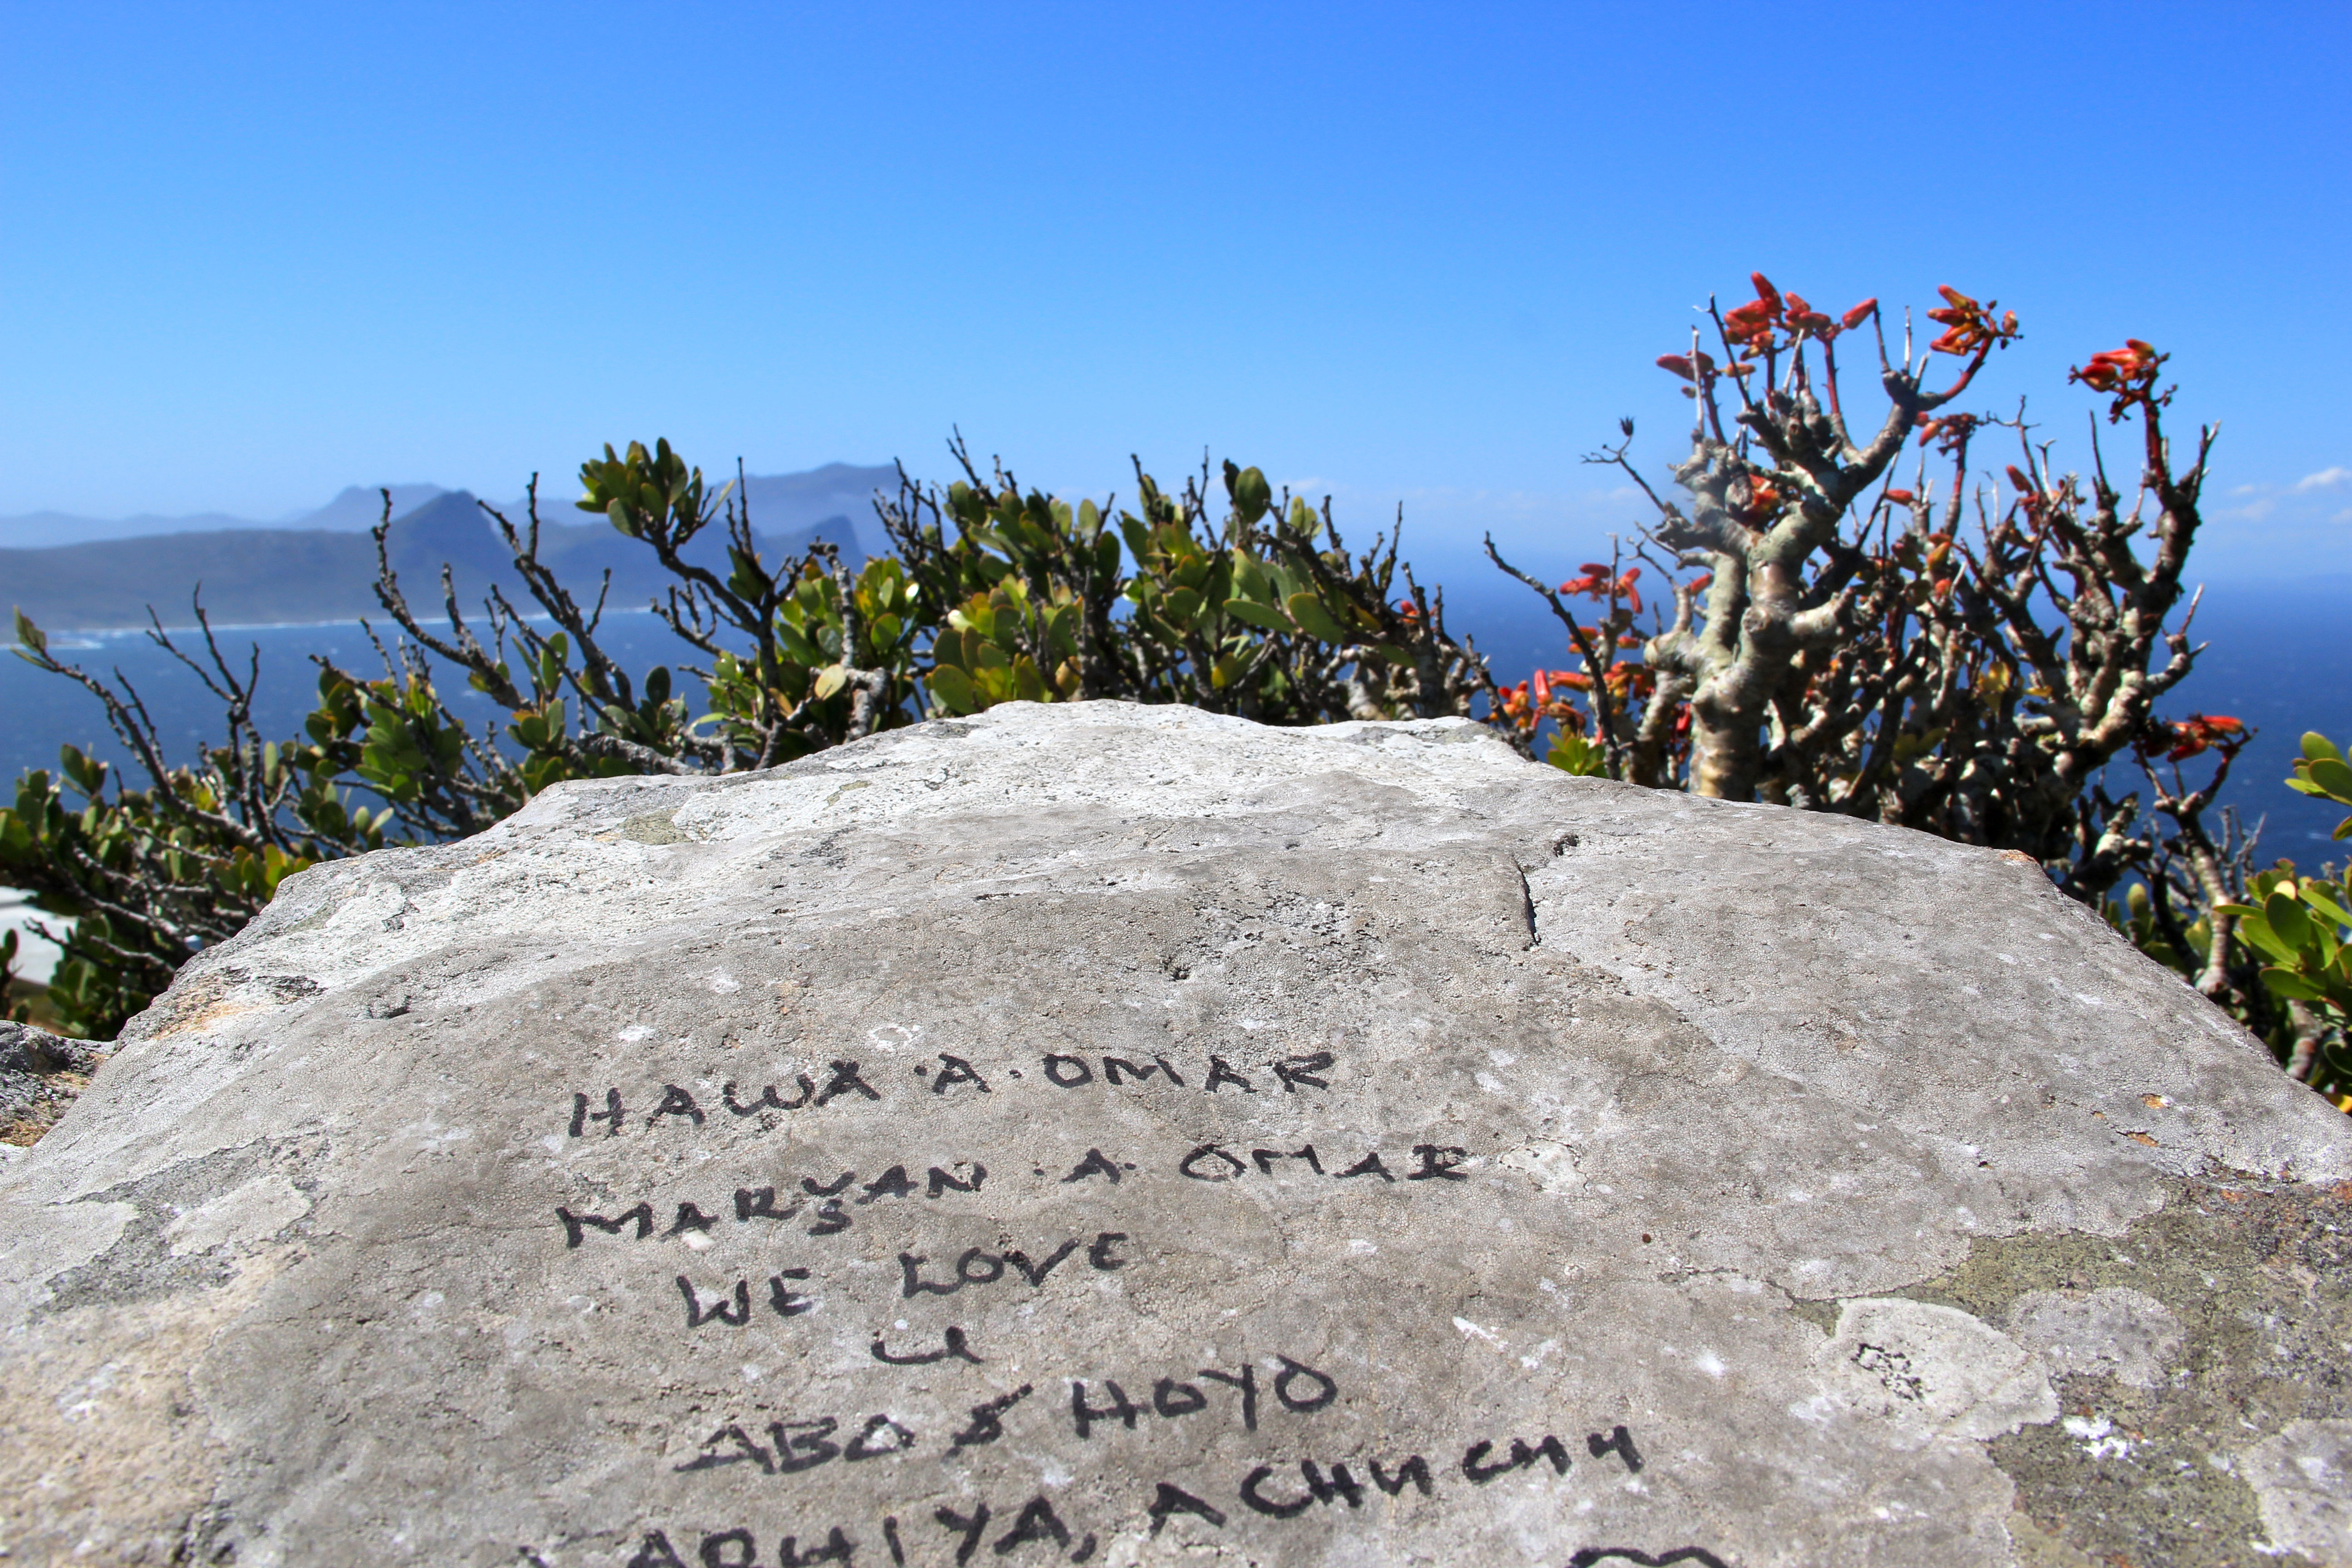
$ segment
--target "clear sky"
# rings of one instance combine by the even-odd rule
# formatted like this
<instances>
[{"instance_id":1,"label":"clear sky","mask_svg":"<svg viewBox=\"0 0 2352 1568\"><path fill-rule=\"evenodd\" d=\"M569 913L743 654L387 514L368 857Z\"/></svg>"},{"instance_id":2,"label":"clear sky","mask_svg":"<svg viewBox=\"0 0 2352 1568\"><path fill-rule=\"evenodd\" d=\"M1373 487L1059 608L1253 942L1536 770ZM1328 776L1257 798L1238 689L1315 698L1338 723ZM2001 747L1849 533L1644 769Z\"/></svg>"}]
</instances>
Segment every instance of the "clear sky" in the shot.
<instances>
[{"instance_id":1,"label":"clear sky","mask_svg":"<svg viewBox=\"0 0 2352 1568\"><path fill-rule=\"evenodd\" d=\"M5 0L0 44L0 510L290 512L349 483L421 479L509 496L535 468L564 479L596 443L666 434L707 468L767 471L898 458L937 476L950 426L1052 489L1119 487L1129 451L1167 475L1209 448L1338 497L1365 532L1401 499L1430 546L1495 525L1508 538L1583 541L1629 510L1579 458L1634 413L1653 469L1669 457L1685 406L1653 358L1679 347L1709 290L1741 300L1752 268L1834 310L1867 294L1925 308L1944 281L2017 309L2028 335L1980 384L1987 407L2019 396L2078 455L2086 400L2063 370L2132 334L2175 353L2179 422L2223 421L2210 565L2352 571L2352 452L2340 327L2352 271L2352 5L2297 4L1217 5L49 5Z\"/></svg>"}]
</instances>

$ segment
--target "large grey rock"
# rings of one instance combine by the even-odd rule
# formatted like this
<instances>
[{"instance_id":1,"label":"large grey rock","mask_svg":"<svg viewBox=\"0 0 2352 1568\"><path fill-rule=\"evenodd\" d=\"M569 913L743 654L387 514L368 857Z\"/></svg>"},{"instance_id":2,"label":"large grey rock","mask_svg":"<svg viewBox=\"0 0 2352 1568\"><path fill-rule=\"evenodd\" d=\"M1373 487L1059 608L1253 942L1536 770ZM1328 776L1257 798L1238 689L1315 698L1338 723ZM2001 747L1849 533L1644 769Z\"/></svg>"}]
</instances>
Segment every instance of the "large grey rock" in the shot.
<instances>
[{"instance_id":1,"label":"large grey rock","mask_svg":"<svg viewBox=\"0 0 2352 1568\"><path fill-rule=\"evenodd\" d=\"M242 936L193 963L53 1132L0 1177L0 1542L14 1561L478 1565L1042 1563L1951 1564L2346 1561L2347 1514L2328 1489L2347 1453L2345 1227L2352 1131L2221 1016L2013 859L1843 819L1652 794L1534 767L1461 722L1279 731L1173 709L1019 706L886 736L759 776L565 785L482 837L306 872Z\"/></svg>"}]
</instances>

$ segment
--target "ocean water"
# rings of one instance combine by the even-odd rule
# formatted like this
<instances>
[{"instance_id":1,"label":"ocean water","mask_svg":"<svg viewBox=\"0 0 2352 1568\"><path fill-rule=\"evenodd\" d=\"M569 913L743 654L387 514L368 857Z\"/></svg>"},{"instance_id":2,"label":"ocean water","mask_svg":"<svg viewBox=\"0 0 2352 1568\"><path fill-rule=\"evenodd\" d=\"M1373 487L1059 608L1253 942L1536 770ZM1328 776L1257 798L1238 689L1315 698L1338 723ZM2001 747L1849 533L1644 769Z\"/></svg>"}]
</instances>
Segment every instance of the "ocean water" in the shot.
<instances>
[{"instance_id":1,"label":"ocean water","mask_svg":"<svg viewBox=\"0 0 2352 1568\"><path fill-rule=\"evenodd\" d=\"M2249 826L2263 821L2261 847L2266 858L2286 857L2309 864L2352 856L2352 844L2336 847L2330 834L2347 812L2284 787L2305 731L2317 730L2352 752L2352 658L2348 658L2347 606L2352 606L2352 576L2316 576L2301 580L2231 582L2210 585L2192 622L2192 643L2206 644L2189 678L2158 705L2159 715L2178 719L2197 711L2238 717L2257 731L2240 756L2220 800L2235 806ZM1510 582L1491 583L1457 569L1446 575L1448 628L1471 634L1501 680L1514 682L1532 668L1570 666L1567 645L1549 612L1530 591ZM2107 787L2112 795L2147 790L2135 767L2119 761L2108 768ZM2191 781L2201 780L2203 763L2187 764Z\"/></svg>"},{"instance_id":2,"label":"ocean water","mask_svg":"<svg viewBox=\"0 0 2352 1568\"><path fill-rule=\"evenodd\" d=\"M2192 676L2158 710L2176 718L2194 710L2234 715L2256 729L2222 797L2252 825L2261 821L2263 852L2311 863L2345 858L2330 841L2342 810L2284 787L2303 731L2316 729L2352 747L2352 683L2345 679L2343 607L2352 595L2352 577L2221 584L2209 589L2193 627L2206 647ZM71 682L38 670L10 652L0 656L0 784L13 799L13 781L28 768L55 767L59 742L76 742L119 764L128 760L95 699ZM222 738L219 706L193 674L140 632L58 634L51 651L109 679L128 679L155 718L170 761L183 761ZM345 624L220 628L220 642L241 673L252 656L260 660L257 717L265 736L293 736L316 699L315 653L363 674L382 668L360 626ZM1444 563L1449 627L1471 635L1506 683L1569 661L1556 624L1537 596L1482 566ZM631 670L685 658L699 663L649 612L609 616L603 642ZM455 707L477 722L495 716L493 706L456 681L442 682ZM2110 768L2109 788L2117 795L2140 782L2120 764ZM23 915L0 895L0 926L21 924Z\"/></svg>"},{"instance_id":3,"label":"ocean water","mask_svg":"<svg viewBox=\"0 0 2352 1568\"><path fill-rule=\"evenodd\" d=\"M316 655L366 679L383 675L383 661L362 626L351 621L297 625L215 627L218 645L241 680L257 658L255 722L268 740L297 736L318 699ZM226 739L221 706L195 674L142 630L51 633L49 652L116 687L135 690L156 724L169 763L183 763ZM12 783L28 768L56 768L60 743L76 744L120 766L131 763L131 753L113 737L99 699L68 679L49 674L26 662L11 645L0 661L0 777ZM618 661L636 674L656 662L702 661L648 611L609 612L597 639ZM476 729L500 710L442 666L436 676L439 693ZM205 659L200 636L175 630L170 634L182 652Z\"/></svg>"}]
</instances>

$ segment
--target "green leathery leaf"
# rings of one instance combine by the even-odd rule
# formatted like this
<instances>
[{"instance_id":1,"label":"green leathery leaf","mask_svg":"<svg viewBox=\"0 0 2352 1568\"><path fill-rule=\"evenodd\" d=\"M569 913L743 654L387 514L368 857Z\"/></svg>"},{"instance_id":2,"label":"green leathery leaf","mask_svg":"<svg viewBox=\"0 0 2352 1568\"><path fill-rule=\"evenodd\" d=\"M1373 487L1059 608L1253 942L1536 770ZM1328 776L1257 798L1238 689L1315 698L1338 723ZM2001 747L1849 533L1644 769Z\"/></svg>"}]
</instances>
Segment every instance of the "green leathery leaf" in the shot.
<instances>
[{"instance_id":1,"label":"green leathery leaf","mask_svg":"<svg viewBox=\"0 0 2352 1568\"><path fill-rule=\"evenodd\" d=\"M2348 911L2334 899L2306 885L2300 889L2303 900L2320 911L2339 926L2352 927L2352 911Z\"/></svg>"},{"instance_id":2,"label":"green leathery leaf","mask_svg":"<svg viewBox=\"0 0 2352 1568\"><path fill-rule=\"evenodd\" d=\"M2303 757L2312 761L2330 759L2341 762L2344 758L2339 749L2325 736L2316 731L2305 732L2301 739L2300 747Z\"/></svg>"},{"instance_id":3,"label":"green leathery leaf","mask_svg":"<svg viewBox=\"0 0 2352 1568\"><path fill-rule=\"evenodd\" d=\"M1263 566L1253 557L1246 554L1237 554L1231 560L1232 593L1236 596L1251 598L1268 604L1276 602L1271 584Z\"/></svg>"},{"instance_id":4,"label":"green leathery leaf","mask_svg":"<svg viewBox=\"0 0 2352 1568\"><path fill-rule=\"evenodd\" d=\"M775 626L777 645L789 659L803 666L817 666L826 662L826 657L814 642L798 628L780 619Z\"/></svg>"},{"instance_id":5,"label":"green leathery leaf","mask_svg":"<svg viewBox=\"0 0 2352 1568\"><path fill-rule=\"evenodd\" d=\"M2283 892L2273 892L2264 901L2263 915L2270 929L2284 942L2294 950L2312 945L2312 925L2306 910L2298 900Z\"/></svg>"},{"instance_id":6,"label":"green leathery leaf","mask_svg":"<svg viewBox=\"0 0 2352 1568\"><path fill-rule=\"evenodd\" d=\"M848 677L846 667L835 663L820 671L815 680L815 696L821 700L830 699L845 686Z\"/></svg>"},{"instance_id":7,"label":"green leathery leaf","mask_svg":"<svg viewBox=\"0 0 2352 1568\"><path fill-rule=\"evenodd\" d=\"M1236 513L1244 524L1254 524L1270 510L1272 500L1271 487L1263 472L1255 466L1242 470L1231 480L1233 503Z\"/></svg>"},{"instance_id":8,"label":"green leathery leaf","mask_svg":"<svg viewBox=\"0 0 2352 1568\"><path fill-rule=\"evenodd\" d=\"M2293 964L2297 955L2293 946L2284 941L2274 932L2263 913L2258 911L2248 911L2239 917L2238 935L2249 944L2279 963Z\"/></svg>"},{"instance_id":9,"label":"green leathery leaf","mask_svg":"<svg viewBox=\"0 0 2352 1568\"><path fill-rule=\"evenodd\" d=\"M927 678L931 692L950 712L959 714L973 712L981 706L970 678L961 669L950 665L940 665Z\"/></svg>"},{"instance_id":10,"label":"green leathery leaf","mask_svg":"<svg viewBox=\"0 0 2352 1568\"><path fill-rule=\"evenodd\" d=\"M1326 608L1317 595L1310 592L1301 592L1289 596L1286 603L1290 616L1298 626L1311 636L1324 642L1340 644L1349 641L1349 634Z\"/></svg>"},{"instance_id":11,"label":"green leathery leaf","mask_svg":"<svg viewBox=\"0 0 2352 1568\"><path fill-rule=\"evenodd\" d=\"M1225 614L1252 626L1277 633L1288 633L1295 629L1289 618L1276 609L1247 598L1234 598L1224 601L1223 609Z\"/></svg>"},{"instance_id":12,"label":"green leathery leaf","mask_svg":"<svg viewBox=\"0 0 2352 1568\"><path fill-rule=\"evenodd\" d=\"M2295 971L2279 966L2268 966L2262 971L2263 978L2273 994L2287 999L2308 1001L2320 1000L2326 995L2322 987Z\"/></svg>"},{"instance_id":13,"label":"green leathery leaf","mask_svg":"<svg viewBox=\"0 0 2352 1568\"><path fill-rule=\"evenodd\" d=\"M2307 763L2306 775L2332 798L2352 805L2352 768L2340 759L2324 757Z\"/></svg>"}]
</instances>

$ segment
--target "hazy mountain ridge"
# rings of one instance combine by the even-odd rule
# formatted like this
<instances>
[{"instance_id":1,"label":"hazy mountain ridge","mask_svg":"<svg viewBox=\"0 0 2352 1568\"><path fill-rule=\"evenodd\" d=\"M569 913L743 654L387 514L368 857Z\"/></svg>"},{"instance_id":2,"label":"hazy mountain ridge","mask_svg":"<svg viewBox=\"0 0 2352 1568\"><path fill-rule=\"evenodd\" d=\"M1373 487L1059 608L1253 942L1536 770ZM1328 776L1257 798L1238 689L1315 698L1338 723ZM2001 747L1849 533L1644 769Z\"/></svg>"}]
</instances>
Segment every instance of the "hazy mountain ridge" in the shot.
<instances>
[{"instance_id":1,"label":"hazy mountain ridge","mask_svg":"<svg viewBox=\"0 0 2352 1568\"><path fill-rule=\"evenodd\" d=\"M434 483L400 483L389 487L349 485L323 506L268 520L220 512L167 515L149 513L107 520L50 510L0 517L0 550L47 549L120 539L216 531L362 531L374 526L382 514L382 489L389 488L397 518L451 490ZM890 465L859 466L835 462L801 472L747 476L743 486L755 510L755 523L766 530L798 530L821 516L865 517L873 490L895 489L898 470ZM581 515L571 505L574 489L567 482L542 486L542 520L547 522L576 521ZM520 523L524 503L494 502ZM709 471L705 478L714 492L731 477Z\"/></svg>"},{"instance_id":2,"label":"hazy mountain ridge","mask_svg":"<svg viewBox=\"0 0 2352 1568\"><path fill-rule=\"evenodd\" d=\"M381 487L349 486L323 506L277 519L252 519L216 511L178 515L142 514L119 519L99 519L49 510L0 518L0 549L17 550L54 548L113 540L197 532L236 531L362 531L373 526L382 514ZM446 492L444 487L427 483L391 485L395 516L409 511Z\"/></svg>"},{"instance_id":3,"label":"hazy mountain ridge","mask_svg":"<svg viewBox=\"0 0 2352 1568\"><path fill-rule=\"evenodd\" d=\"M169 625L191 624L190 595L200 584L206 610L219 625L282 624L383 616L373 591L377 560L368 531L381 515L381 496L354 486L295 526L226 520L236 526L169 530L37 548L0 549L0 600L53 631L144 625L151 605ZM450 563L461 606L475 615L494 579L515 603L531 607L514 578L510 557L470 493L419 486L394 488L396 515L386 541L390 558L418 616L439 616L441 564ZM839 545L850 559L862 559L875 524L856 525L877 486L896 483L896 468L834 464L806 473L749 477L746 482L761 550L772 559L803 552L819 536ZM593 603L604 571L612 571L609 605L639 608L672 583L646 550L562 499L541 496L541 556L583 604ZM688 547L687 557L724 573L724 541L715 529ZM518 501L499 509L520 527L526 514ZM402 490L425 494L422 503L399 510Z\"/></svg>"}]
</instances>

